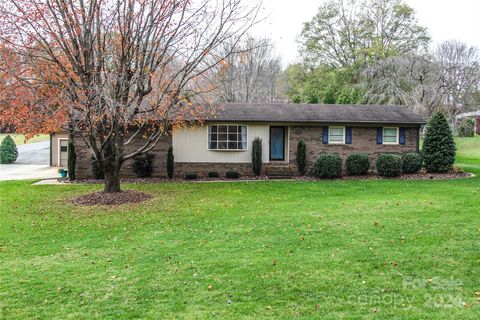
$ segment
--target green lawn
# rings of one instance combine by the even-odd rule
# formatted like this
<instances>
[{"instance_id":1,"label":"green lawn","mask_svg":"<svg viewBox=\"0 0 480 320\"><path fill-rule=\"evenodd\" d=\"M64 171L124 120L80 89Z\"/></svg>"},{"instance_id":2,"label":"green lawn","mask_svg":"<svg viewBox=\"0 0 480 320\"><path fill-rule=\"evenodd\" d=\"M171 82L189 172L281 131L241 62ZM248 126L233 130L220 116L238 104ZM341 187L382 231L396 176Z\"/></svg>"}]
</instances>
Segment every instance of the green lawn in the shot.
<instances>
[{"instance_id":1,"label":"green lawn","mask_svg":"<svg viewBox=\"0 0 480 320\"><path fill-rule=\"evenodd\" d=\"M25 136L21 134L0 134L0 144L6 136L9 135L12 137L16 145L19 145L27 143L39 142L43 141L47 141L49 140L49 136L48 134L44 134L36 135L30 139L26 140L25 141Z\"/></svg>"},{"instance_id":2,"label":"green lawn","mask_svg":"<svg viewBox=\"0 0 480 320\"><path fill-rule=\"evenodd\" d=\"M476 135L475 137L471 138L456 138L457 146L457 165L464 167L468 170L472 168L475 169L480 169L480 136Z\"/></svg>"},{"instance_id":3,"label":"green lawn","mask_svg":"<svg viewBox=\"0 0 480 320\"><path fill-rule=\"evenodd\" d=\"M32 186L29 181L0 183L0 319L37 319L130 319L139 318L162 319L312 318L325 319L479 319L480 309L480 173L478 152L480 144L478 139L461 141L458 163L475 172L478 177L448 181L414 181L380 180L302 182L176 183L123 186L152 194L154 199L141 205L106 208L84 208L65 203L63 199L102 188L100 186Z\"/></svg>"}]
</instances>

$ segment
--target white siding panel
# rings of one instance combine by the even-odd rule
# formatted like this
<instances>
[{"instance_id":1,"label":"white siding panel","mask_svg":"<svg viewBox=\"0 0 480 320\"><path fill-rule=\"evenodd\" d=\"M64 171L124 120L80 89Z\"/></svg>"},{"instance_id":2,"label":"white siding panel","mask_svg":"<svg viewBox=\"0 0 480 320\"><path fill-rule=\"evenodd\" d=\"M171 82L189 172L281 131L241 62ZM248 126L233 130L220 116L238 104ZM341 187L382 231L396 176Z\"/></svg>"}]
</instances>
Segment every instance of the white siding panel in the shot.
<instances>
[{"instance_id":1,"label":"white siding panel","mask_svg":"<svg viewBox=\"0 0 480 320\"><path fill-rule=\"evenodd\" d=\"M235 151L219 151L208 150L208 124L201 127L185 128L175 129L172 136L173 149L175 162L205 162L246 163L251 162L251 145L255 137L260 137L263 141L263 162L267 164L269 157L269 125L258 125L247 125L247 150Z\"/></svg>"}]
</instances>

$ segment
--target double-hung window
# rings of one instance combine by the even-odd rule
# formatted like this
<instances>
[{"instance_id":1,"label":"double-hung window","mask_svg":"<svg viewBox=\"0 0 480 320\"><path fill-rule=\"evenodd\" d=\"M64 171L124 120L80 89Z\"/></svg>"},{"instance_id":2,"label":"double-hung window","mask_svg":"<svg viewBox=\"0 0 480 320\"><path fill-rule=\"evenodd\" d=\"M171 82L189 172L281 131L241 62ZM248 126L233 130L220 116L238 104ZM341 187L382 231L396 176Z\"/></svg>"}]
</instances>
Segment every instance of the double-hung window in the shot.
<instances>
[{"instance_id":1,"label":"double-hung window","mask_svg":"<svg viewBox=\"0 0 480 320\"><path fill-rule=\"evenodd\" d=\"M243 125L209 125L208 132L208 149L213 150L247 150L247 126Z\"/></svg>"},{"instance_id":2,"label":"double-hung window","mask_svg":"<svg viewBox=\"0 0 480 320\"><path fill-rule=\"evenodd\" d=\"M399 128L397 127L384 127L383 130L383 144L398 144L399 142Z\"/></svg>"},{"instance_id":3,"label":"double-hung window","mask_svg":"<svg viewBox=\"0 0 480 320\"><path fill-rule=\"evenodd\" d=\"M328 139L329 144L345 144L345 127L341 126L330 126L329 129L329 136L328 134L329 139L329 141Z\"/></svg>"}]
</instances>

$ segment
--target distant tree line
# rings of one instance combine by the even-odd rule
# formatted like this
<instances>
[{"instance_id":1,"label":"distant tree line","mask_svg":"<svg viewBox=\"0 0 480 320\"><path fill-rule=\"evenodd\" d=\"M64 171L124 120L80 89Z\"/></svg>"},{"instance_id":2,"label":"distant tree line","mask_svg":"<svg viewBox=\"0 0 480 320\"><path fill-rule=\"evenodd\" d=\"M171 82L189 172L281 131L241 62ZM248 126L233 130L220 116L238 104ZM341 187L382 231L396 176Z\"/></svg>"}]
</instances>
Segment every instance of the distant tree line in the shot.
<instances>
[{"instance_id":1,"label":"distant tree line","mask_svg":"<svg viewBox=\"0 0 480 320\"><path fill-rule=\"evenodd\" d=\"M451 117L459 113L478 108L480 104L480 57L477 49L457 41L447 41L429 50L430 40L426 28L418 24L414 10L401 0L330 0L321 6L316 16L305 24L299 40L302 56L302 62L288 66L281 76L286 85L286 95L291 102L342 104L399 104L404 105L421 114L430 115L436 108L441 108Z\"/></svg>"},{"instance_id":2,"label":"distant tree line","mask_svg":"<svg viewBox=\"0 0 480 320\"><path fill-rule=\"evenodd\" d=\"M433 48L426 28L420 25L413 9L401 0L330 0L319 7L318 12L313 19L305 24L298 40L302 57L301 62L289 65L282 72L279 58L268 40L251 38L237 45L238 54L231 55L214 74L218 82L217 90L213 92L213 100L225 102L271 102L280 100L298 103L354 104L397 104L404 105L418 113L428 116L436 109L441 109L452 119L456 114L477 109L480 105L480 57L478 49L456 40L444 42Z\"/></svg>"}]
</instances>

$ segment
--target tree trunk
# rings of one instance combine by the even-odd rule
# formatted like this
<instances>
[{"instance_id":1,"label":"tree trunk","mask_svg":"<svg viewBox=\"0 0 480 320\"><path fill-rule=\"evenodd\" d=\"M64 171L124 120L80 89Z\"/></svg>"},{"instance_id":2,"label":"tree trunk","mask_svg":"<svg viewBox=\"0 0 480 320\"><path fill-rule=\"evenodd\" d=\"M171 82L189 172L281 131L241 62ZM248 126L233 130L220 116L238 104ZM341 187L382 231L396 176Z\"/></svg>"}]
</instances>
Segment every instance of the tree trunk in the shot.
<instances>
[{"instance_id":1,"label":"tree trunk","mask_svg":"<svg viewBox=\"0 0 480 320\"><path fill-rule=\"evenodd\" d=\"M120 170L123 162L121 160L123 153L123 139L119 129L117 128L115 129L116 134L109 138L106 142L104 146L103 155L103 165L105 176L104 192L108 193L119 192L121 191L120 184Z\"/></svg>"},{"instance_id":2,"label":"tree trunk","mask_svg":"<svg viewBox=\"0 0 480 320\"><path fill-rule=\"evenodd\" d=\"M121 191L120 185L120 181L119 168L118 169L114 167L115 168L109 168L109 169L105 171L104 190L104 192L108 193L119 192Z\"/></svg>"}]
</instances>

